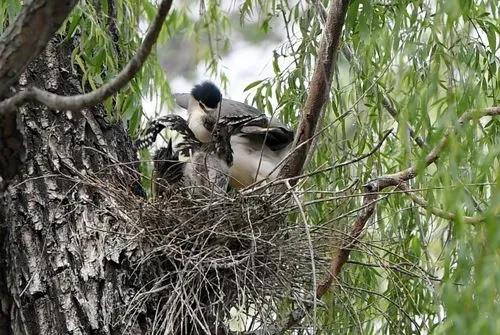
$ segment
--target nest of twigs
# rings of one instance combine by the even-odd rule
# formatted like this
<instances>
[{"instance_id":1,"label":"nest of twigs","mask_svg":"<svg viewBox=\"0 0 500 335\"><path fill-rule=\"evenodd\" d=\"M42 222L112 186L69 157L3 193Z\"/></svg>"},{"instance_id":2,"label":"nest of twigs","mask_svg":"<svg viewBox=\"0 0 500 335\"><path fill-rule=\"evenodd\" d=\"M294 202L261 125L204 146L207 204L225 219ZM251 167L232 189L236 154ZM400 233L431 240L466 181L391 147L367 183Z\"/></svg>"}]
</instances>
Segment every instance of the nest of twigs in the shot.
<instances>
[{"instance_id":1,"label":"nest of twigs","mask_svg":"<svg viewBox=\"0 0 500 335\"><path fill-rule=\"evenodd\" d=\"M291 197L285 193L265 191L241 193L234 191L222 194L194 188L171 188L169 193L162 197L146 199L131 192L129 186L121 185L110 187L108 181L106 191L126 214L121 225L131 236L141 255L133 261L132 266L145 283L131 301L124 316L125 320L136 320L142 312L150 315L154 311L154 334L223 334L261 329L277 321L278 311L312 303L314 295L314 270L319 280L321 257L325 255L319 246L325 246L324 237L304 224Z\"/></svg>"}]
</instances>

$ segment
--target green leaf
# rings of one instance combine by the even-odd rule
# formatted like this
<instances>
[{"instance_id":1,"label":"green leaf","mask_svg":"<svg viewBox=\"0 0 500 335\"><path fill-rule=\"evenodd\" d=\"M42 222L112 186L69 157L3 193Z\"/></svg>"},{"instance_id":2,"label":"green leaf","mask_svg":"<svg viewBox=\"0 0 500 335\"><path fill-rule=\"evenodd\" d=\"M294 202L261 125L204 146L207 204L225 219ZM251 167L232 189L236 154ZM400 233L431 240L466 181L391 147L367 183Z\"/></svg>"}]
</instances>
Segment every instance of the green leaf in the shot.
<instances>
[{"instance_id":1,"label":"green leaf","mask_svg":"<svg viewBox=\"0 0 500 335\"><path fill-rule=\"evenodd\" d=\"M263 80L258 80L256 81L255 81L249 84L244 88L244 92L245 92L257 86L263 82Z\"/></svg>"}]
</instances>

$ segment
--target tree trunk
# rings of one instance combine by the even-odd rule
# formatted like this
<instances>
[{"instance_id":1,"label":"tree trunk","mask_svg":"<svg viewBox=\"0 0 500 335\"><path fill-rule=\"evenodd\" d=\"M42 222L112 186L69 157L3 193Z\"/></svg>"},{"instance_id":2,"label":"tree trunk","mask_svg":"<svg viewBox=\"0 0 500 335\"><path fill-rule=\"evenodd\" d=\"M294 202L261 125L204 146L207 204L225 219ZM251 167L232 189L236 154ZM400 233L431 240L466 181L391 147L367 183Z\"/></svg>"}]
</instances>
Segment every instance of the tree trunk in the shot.
<instances>
[{"instance_id":1,"label":"tree trunk","mask_svg":"<svg viewBox=\"0 0 500 335\"><path fill-rule=\"evenodd\" d=\"M82 175L101 172L103 182L111 182L119 168L105 170L111 163L135 161L136 154L122 124L111 124L105 120L102 105L80 111L52 111L41 105L30 104L20 109L20 120L26 142L26 162L0 199L0 334L111 334L122 333L127 325L127 332L134 334L148 333L148 325L144 317L140 323L128 325L121 313L140 285L138 278L133 278L128 259L137 252L120 233L121 227L115 211L108 210L116 207L109 198L82 181ZM73 46L68 42L52 41L40 56L32 62L20 81L20 86L36 85L55 93L66 95L82 93L80 75L73 72L70 57ZM134 183L133 174L125 173L120 177L130 186Z\"/></svg>"}]
</instances>

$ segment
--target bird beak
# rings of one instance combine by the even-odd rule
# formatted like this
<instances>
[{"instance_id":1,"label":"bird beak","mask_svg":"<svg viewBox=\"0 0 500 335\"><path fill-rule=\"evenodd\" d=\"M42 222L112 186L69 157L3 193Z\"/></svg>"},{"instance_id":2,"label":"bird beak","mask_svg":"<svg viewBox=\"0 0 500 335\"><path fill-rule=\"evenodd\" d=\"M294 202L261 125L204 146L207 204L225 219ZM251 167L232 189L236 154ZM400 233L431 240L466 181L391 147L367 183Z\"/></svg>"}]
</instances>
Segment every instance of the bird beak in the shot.
<instances>
[{"instance_id":1,"label":"bird beak","mask_svg":"<svg viewBox=\"0 0 500 335\"><path fill-rule=\"evenodd\" d=\"M210 108L206 106L203 102L199 101L198 102L198 103L200 107L205 113L210 114L214 112L214 111L218 111L220 108L221 104L219 103L216 108Z\"/></svg>"},{"instance_id":2,"label":"bird beak","mask_svg":"<svg viewBox=\"0 0 500 335\"><path fill-rule=\"evenodd\" d=\"M207 108L202 102L198 102L200 107L204 112L208 114Z\"/></svg>"}]
</instances>

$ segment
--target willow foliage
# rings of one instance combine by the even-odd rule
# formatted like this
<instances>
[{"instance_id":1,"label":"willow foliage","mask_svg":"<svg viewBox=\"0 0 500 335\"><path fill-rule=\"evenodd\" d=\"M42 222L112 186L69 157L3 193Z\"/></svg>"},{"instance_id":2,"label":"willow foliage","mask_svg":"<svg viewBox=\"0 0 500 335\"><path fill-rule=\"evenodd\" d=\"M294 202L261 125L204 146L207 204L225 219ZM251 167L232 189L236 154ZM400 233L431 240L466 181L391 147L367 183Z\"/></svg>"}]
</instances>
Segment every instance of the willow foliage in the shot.
<instances>
[{"instance_id":1,"label":"willow foliage","mask_svg":"<svg viewBox=\"0 0 500 335\"><path fill-rule=\"evenodd\" d=\"M498 105L500 89L499 72L499 7L496 1L381 1L352 1L349 8L335 76L314 156L308 168L309 172L357 157L373 148L387 129L395 128L396 134L384 143L380 151L366 159L348 166L312 176L305 181L302 188L308 218L315 227L331 227L343 233L349 229L361 204L361 188L353 188L339 196L337 192L358 181L362 184L376 176L399 171L419 162L442 137L447 128L455 124L461 114L471 109ZM421 172L411 183L412 189L433 206L456 214L457 218L451 222L436 216L418 206L405 194L392 190L383 194L376 213L342 277L325 301L329 306L318 311L316 320L307 321L328 333L471 333L494 334L499 328L499 260L500 232L497 228L499 220L499 126L498 119L485 118L471 122L450 138L450 144L437 162ZM244 1L239 8L243 27L258 20L261 31L267 32L271 27L284 27L287 39L270 57L275 76L250 83L247 88L252 102L268 113L273 113L294 124L306 97L308 84L316 59L316 51L324 19L322 13L329 2ZM465 216L486 216L484 223L472 228L459 218Z\"/></svg>"},{"instance_id":2,"label":"willow foliage","mask_svg":"<svg viewBox=\"0 0 500 335\"><path fill-rule=\"evenodd\" d=\"M411 1L407 0L385 1L353 0L349 7L330 96L322 121L314 155L308 167L308 173L352 159L370 151L389 128L396 130L379 151L364 160L306 178L301 187L307 218L313 228L327 227L342 233L348 231L361 205L362 184L377 176L398 171L418 163L442 137L446 129L455 124L460 115L468 110L500 105L500 9L497 0ZM457 215L454 221L441 218L418 206L406 194L390 189L382 195L376 211L341 278L323 300L327 307L317 309L316 319L308 318L305 322L325 334L389 333L394 334L496 334L500 328L500 244L499 119L486 118L466 124L450 137L449 145L436 163L421 171L409 186L433 206ZM250 0L231 2L208 0L193 3L179 2L167 20L160 43L168 48L169 41L180 36L196 45L196 62L205 62L208 76L230 87L219 61L231 48L230 30L250 27L265 39L271 30L284 28L286 39L270 56L275 76L248 83L249 101L268 113L277 115L295 126L306 97L328 1ZM116 8L111 10L109 1L81 1L63 28L64 36L79 35L79 44L73 54L73 66L83 73L82 87L91 90L113 77L137 49L144 29L155 15L154 1L114 1ZM110 118L128 123L131 136L139 131L142 116L141 97L160 95L162 103L170 103L169 77L160 67L156 57L151 57L141 72L126 89L105 103ZM10 21L20 8L20 1L8 0L0 3L0 22ZM485 216L484 222L476 226L467 225L460 218L464 216ZM109 31L110 16L116 16L117 41ZM237 8L240 18L235 20L228 8ZM291 220L302 220L299 214Z\"/></svg>"}]
</instances>

